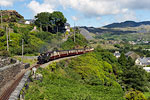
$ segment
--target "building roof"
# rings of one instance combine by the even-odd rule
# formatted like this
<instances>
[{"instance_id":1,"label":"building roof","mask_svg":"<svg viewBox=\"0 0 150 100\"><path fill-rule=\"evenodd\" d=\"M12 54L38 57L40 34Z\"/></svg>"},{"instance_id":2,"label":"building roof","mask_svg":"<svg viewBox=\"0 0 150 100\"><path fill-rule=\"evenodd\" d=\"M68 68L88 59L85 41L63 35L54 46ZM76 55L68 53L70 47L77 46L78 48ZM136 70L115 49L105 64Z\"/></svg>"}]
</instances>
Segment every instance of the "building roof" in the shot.
<instances>
[{"instance_id":1,"label":"building roof","mask_svg":"<svg viewBox=\"0 0 150 100\"><path fill-rule=\"evenodd\" d=\"M66 26L70 26L70 24L68 23L63 24Z\"/></svg>"},{"instance_id":2,"label":"building roof","mask_svg":"<svg viewBox=\"0 0 150 100\"><path fill-rule=\"evenodd\" d=\"M129 56L134 53L133 51L129 51L129 52L125 54L125 56Z\"/></svg>"},{"instance_id":3,"label":"building roof","mask_svg":"<svg viewBox=\"0 0 150 100\"><path fill-rule=\"evenodd\" d=\"M36 21L33 19L25 19L25 21L30 21L28 22L34 23Z\"/></svg>"},{"instance_id":4,"label":"building roof","mask_svg":"<svg viewBox=\"0 0 150 100\"><path fill-rule=\"evenodd\" d=\"M114 56L120 56L122 54L118 53L114 53Z\"/></svg>"},{"instance_id":5,"label":"building roof","mask_svg":"<svg viewBox=\"0 0 150 100\"><path fill-rule=\"evenodd\" d=\"M135 59L140 58L140 56L134 52L133 51L129 51L129 52L125 54L125 56L130 57L134 60L137 60Z\"/></svg>"},{"instance_id":6,"label":"building roof","mask_svg":"<svg viewBox=\"0 0 150 100\"><path fill-rule=\"evenodd\" d=\"M150 57L142 57L144 58L139 58L139 60L142 64L143 65L150 65Z\"/></svg>"}]
</instances>

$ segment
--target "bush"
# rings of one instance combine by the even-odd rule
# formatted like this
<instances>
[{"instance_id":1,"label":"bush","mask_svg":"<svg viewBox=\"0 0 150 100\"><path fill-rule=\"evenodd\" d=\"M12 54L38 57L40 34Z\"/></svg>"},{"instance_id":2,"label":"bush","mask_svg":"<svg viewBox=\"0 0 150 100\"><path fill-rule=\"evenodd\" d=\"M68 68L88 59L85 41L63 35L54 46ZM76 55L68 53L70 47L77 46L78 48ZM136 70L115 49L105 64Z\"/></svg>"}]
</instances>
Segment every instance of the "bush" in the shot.
<instances>
[{"instance_id":1,"label":"bush","mask_svg":"<svg viewBox=\"0 0 150 100\"><path fill-rule=\"evenodd\" d=\"M4 30L0 28L0 36L2 36L6 33L5 32Z\"/></svg>"},{"instance_id":2,"label":"bush","mask_svg":"<svg viewBox=\"0 0 150 100\"><path fill-rule=\"evenodd\" d=\"M126 99L129 100L146 100L146 99L143 93L139 91L135 90L131 89L133 90L128 91L125 96Z\"/></svg>"},{"instance_id":3,"label":"bush","mask_svg":"<svg viewBox=\"0 0 150 100\"><path fill-rule=\"evenodd\" d=\"M85 48L83 47L87 46L88 41L86 40L84 36L79 33L76 33L75 38L76 36L75 40L76 39L74 43L74 36L73 33L70 37L69 36L67 41L65 41L62 45L61 43L61 48L65 50L77 48Z\"/></svg>"},{"instance_id":4,"label":"bush","mask_svg":"<svg viewBox=\"0 0 150 100\"><path fill-rule=\"evenodd\" d=\"M6 51L0 51L0 56L2 56L9 57L10 56L10 52Z\"/></svg>"}]
</instances>

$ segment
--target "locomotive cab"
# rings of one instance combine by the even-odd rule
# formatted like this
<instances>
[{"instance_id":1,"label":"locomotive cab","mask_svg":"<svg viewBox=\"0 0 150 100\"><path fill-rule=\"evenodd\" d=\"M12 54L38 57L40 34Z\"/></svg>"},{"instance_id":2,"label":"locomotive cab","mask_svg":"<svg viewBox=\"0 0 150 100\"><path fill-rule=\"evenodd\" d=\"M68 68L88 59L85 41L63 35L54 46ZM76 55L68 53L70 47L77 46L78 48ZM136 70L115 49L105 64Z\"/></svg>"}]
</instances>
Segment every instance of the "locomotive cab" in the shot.
<instances>
[{"instance_id":1,"label":"locomotive cab","mask_svg":"<svg viewBox=\"0 0 150 100\"><path fill-rule=\"evenodd\" d=\"M49 60L48 55L49 57L49 54L43 53L39 55L38 58L38 64L42 64L48 62Z\"/></svg>"}]
</instances>

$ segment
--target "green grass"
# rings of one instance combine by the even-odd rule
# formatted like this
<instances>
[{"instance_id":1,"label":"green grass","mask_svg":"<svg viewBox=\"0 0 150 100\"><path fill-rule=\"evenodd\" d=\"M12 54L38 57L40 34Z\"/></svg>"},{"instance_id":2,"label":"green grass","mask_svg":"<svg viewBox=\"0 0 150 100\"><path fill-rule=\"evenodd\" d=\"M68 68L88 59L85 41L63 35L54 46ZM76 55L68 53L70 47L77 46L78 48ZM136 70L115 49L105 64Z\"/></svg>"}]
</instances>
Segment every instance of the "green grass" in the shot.
<instances>
[{"instance_id":1,"label":"green grass","mask_svg":"<svg viewBox=\"0 0 150 100\"><path fill-rule=\"evenodd\" d=\"M37 60L35 59L23 59L23 63L29 63L31 66L37 63ZM20 61L22 60L22 58L17 56L14 57L14 58Z\"/></svg>"}]
</instances>

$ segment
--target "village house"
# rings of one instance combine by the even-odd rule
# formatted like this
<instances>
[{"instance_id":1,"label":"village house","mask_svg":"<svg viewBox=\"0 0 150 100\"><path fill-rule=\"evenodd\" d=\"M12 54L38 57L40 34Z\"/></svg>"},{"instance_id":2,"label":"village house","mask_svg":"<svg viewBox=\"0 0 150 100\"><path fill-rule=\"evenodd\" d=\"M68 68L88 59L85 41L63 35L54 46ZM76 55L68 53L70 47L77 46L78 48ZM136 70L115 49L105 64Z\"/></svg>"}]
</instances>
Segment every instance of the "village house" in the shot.
<instances>
[{"instance_id":1,"label":"village house","mask_svg":"<svg viewBox=\"0 0 150 100\"><path fill-rule=\"evenodd\" d=\"M134 52L132 51L130 51L125 54L126 57L130 57L134 60L138 59L139 57L140 59L140 56Z\"/></svg>"},{"instance_id":2,"label":"village house","mask_svg":"<svg viewBox=\"0 0 150 100\"><path fill-rule=\"evenodd\" d=\"M70 32L70 24L69 23L65 23L65 28L67 32Z\"/></svg>"},{"instance_id":3,"label":"village house","mask_svg":"<svg viewBox=\"0 0 150 100\"><path fill-rule=\"evenodd\" d=\"M142 68L148 72L150 72L150 67L144 67Z\"/></svg>"},{"instance_id":4,"label":"village house","mask_svg":"<svg viewBox=\"0 0 150 100\"><path fill-rule=\"evenodd\" d=\"M32 24L34 23L34 20L32 19L26 19L25 22L25 24L29 24L27 25Z\"/></svg>"},{"instance_id":5,"label":"village house","mask_svg":"<svg viewBox=\"0 0 150 100\"><path fill-rule=\"evenodd\" d=\"M145 66L150 65L150 57L144 57L136 59L135 63L136 65Z\"/></svg>"},{"instance_id":6,"label":"village house","mask_svg":"<svg viewBox=\"0 0 150 100\"><path fill-rule=\"evenodd\" d=\"M129 44L134 45L137 43L133 41L129 41Z\"/></svg>"},{"instance_id":7,"label":"village house","mask_svg":"<svg viewBox=\"0 0 150 100\"><path fill-rule=\"evenodd\" d=\"M118 52L120 51L115 51L114 55L117 59L118 58L122 55Z\"/></svg>"}]
</instances>

